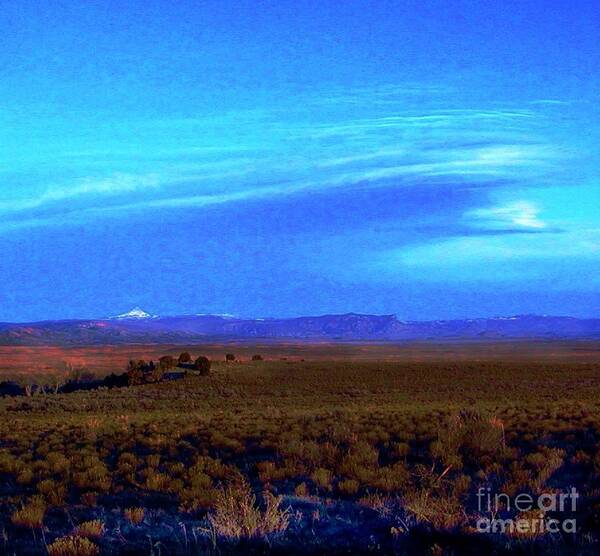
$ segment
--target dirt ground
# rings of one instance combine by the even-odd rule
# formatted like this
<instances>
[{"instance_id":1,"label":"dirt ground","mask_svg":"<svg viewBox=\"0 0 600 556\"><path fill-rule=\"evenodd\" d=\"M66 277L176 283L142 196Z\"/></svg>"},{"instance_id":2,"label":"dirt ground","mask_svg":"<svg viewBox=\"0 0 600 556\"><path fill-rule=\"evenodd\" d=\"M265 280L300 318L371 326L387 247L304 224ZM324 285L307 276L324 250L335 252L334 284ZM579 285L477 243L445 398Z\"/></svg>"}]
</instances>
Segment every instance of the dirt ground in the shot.
<instances>
[{"instance_id":1,"label":"dirt ground","mask_svg":"<svg viewBox=\"0 0 600 556\"><path fill-rule=\"evenodd\" d=\"M255 354L260 354L267 360L287 359L291 361L323 361L327 360L401 362L456 361L496 361L519 360L567 362L600 362L600 342L586 341L538 341L534 342L502 342L438 343L321 343L280 342L232 343L212 343L192 345L136 345L68 347L52 346L43 347L9 346L0 346L0 375L6 376L27 374L55 373L65 367L64 363L68 363L75 367L84 368L96 374L122 371L130 359L156 359L166 354L177 355L183 351L189 351L193 356L204 355L216 361L223 360L226 353L233 353L242 362L249 360Z\"/></svg>"}]
</instances>

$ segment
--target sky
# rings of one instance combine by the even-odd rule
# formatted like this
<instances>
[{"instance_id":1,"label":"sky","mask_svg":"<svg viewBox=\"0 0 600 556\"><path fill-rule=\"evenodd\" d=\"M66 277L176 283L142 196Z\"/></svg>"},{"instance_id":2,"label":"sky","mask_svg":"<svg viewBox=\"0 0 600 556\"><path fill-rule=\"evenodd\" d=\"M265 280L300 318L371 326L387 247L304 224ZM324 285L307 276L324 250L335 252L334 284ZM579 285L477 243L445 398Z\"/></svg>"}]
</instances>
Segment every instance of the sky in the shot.
<instances>
[{"instance_id":1,"label":"sky","mask_svg":"<svg viewBox=\"0 0 600 556\"><path fill-rule=\"evenodd\" d=\"M123 313L135 306L159 315L209 313L270 317L355 312L397 315L408 320L463 318L533 313L600 317L600 12L595 1L427 1L152 1L45 1L5 3L0 19L0 321L95 318Z\"/></svg>"}]
</instances>

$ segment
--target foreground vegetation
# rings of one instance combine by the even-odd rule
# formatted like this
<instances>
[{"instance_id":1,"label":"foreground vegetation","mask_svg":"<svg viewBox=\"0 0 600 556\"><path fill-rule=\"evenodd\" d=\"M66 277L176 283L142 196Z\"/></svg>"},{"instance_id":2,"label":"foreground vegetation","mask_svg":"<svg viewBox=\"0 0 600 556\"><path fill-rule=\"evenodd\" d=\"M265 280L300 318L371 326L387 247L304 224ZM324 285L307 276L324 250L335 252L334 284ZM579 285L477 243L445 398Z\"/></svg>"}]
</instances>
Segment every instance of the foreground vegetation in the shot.
<instances>
[{"instance_id":1,"label":"foreground vegetation","mask_svg":"<svg viewBox=\"0 0 600 556\"><path fill-rule=\"evenodd\" d=\"M181 380L67 394L41 394L0 400L0 551L9 554L91 555L101 553L127 554L280 553L327 553L472 554L513 552L596 553L600 548L600 367L592 363L474 362L412 363L257 361L213 363L209 375L188 375ZM481 487L516 495L566 491L573 486L580 492L576 534L480 534L474 528L480 514L476 496Z\"/></svg>"}]
</instances>

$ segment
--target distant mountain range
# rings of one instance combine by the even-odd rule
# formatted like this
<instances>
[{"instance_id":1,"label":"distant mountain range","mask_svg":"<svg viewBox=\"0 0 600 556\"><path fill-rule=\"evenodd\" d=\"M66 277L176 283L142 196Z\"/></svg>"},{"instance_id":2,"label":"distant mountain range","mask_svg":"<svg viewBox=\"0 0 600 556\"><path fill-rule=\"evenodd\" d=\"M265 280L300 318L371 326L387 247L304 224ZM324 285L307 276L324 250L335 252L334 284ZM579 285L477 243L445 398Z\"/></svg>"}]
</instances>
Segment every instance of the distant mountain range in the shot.
<instances>
[{"instance_id":1,"label":"distant mountain range","mask_svg":"<svg viewBox=\"0 0 600 556\"><path fill-rule=\"evenodd\" d=\"M274 319L246 319L225 315L153 316L138 307L127 313L108 319L50 321L22 324L0 323L0 345L103 345L137 343L199 343L204 341L229 340L247 341L256 339L311 341L458 341L528 339L600 339L600 319L527 315L508 317L428 321L401 321L394 315L376 315L350 314Z\"/></svg>"}]
</instances>

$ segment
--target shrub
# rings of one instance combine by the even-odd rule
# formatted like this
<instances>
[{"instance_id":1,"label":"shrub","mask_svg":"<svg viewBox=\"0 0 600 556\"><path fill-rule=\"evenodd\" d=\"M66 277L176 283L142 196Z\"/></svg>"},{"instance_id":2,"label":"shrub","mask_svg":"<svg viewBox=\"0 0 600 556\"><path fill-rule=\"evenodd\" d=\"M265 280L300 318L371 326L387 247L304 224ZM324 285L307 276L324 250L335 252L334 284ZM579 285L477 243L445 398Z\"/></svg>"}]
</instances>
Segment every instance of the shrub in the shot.
<instances>
[{"instance_id":1,"label":"shrub","mask_svg":"<svg viewBox=\"0 0 600 556\"><path fill-rule=\"evenodd\" d=\"M57 483L56 481L47 478L46 480L40 481L37 486L39 492L43 494L49 505L54 506L62 506L64 503L66 495L67 494L65 485Z\"/></svg>"},{"instance_id":2,"label":"shrub","mask_svg":"<svg viewBox=\"0 0 600 556\"><path fill-rule=\"evenodd\" d=\"M162 492L168 492L170 483L170 478L167 474L163 473L159 473L152 469L150 469L148 474L144 485L145 489L153 491Z\"/></svg>"},{"instance_id":3,"label":"shrub","mask_svg":"<svg viewBox=\"0 0 600 556\"><path fill-rule=\"evenodd\" d=\"M225 359L227 362L231 362L236 360L236 356L234 354L228 353L225 355Z\"/></svg>"},{"instance_id":4,"label":"shrub","mask_svg":"<svg viewBox=\"0 0 600 556\"><path fill-rule=\"evenodd\" d=\"M360 486L359 482L353 479L347 479L339 482L337 486L339 492L344 495L351 496L355 495L358 491Z\"/></svg>"},{"instance_id":5,"label":"shrub","mask_svg":"<svg viewBox=\"0 0 600 556\"><path fill-rule=\"evenodd\" d=\"M146 361L141 359L139 360L130 360L127 367L127 372L140 369L140 370L144 369L147 365Z\"/></svg>"},{"instance_id":6,"label":"shrub","mask_svg":"<svg viewBox=\"0 0 600 556\"><path fill-rule=\"evenodd\" d=\"M180 493L181 509L187 512L194 512L210 508L213 504L215 497L215 491L212 485L212 478L204 472L200 470L200 466L195 465L190 470L188 480L189 486L186 488L182 488Z\"/></svg>"},{"instance_id":7,"label":"shrub","mask_svg":"<svg viewBox=\"0 0 600 556\"><path fill-rule=\"evenodd\" d=\"M215 501L215 510L208 517L212 530L215 536L233 540L259 538L282 533L288 528L290 519L289 509L281 510L281 499L269 493L264 493L264 511L257 505L256 497L252 492L249 485L245 480L239 484L230 485L217 491Z\"/></svg>"},{"instance_id":8,"label":"shrub","mask_svg":"<svg viewBox=\"0 0 600 556\"><path fill-rule=\"evenodd\" d=\"M127 370L128 385L136 385L143 384L144 380L144 369L146 365L145 361L141 360L138 361L130 360Z\"/></svg>"},{"instance_id":9,"label":"shrub","mask_svg":"<svg viewBox=\"0 0 600 556\"><path fill-rule=\"evenodd\" d=\"M505 436L503 423L497 418L488 416L477 411L467 409L451 416L448 420L444 429L440 431L437 442L432 443L431 454L446 464L452 464L456 469L461 466L461 454L468 461L477 464L487 454L499 454L505 447Z\"/></svg>"},{"instance_id":10,"label":"shrub","mask_svg":"<svg viewBox=\"0 0 600 556\"><path fill-rule=\"evenodd\" d=\"M321 487L320 488L329 490L331 487L332 472L327 469L323 468L318 468L312 473L311 478L317 487Z\"/></svg>"},{"instance_id":11,"label":"shrub","mask_svg":"<svg viewBox=\"0 0 600 556\"><path fill-rule=\"evenodd\" d=\"M207 375L210 373L211 365L211 361L207 357L203 356L199 356L194 363L194 369L199 372L200 375Z\"/></svg>"},{"instance_id":12,"label":"shrub","mask_svg":"<svg viewBox=\"0 0 600 556\"><path fill-rule=\"evenodd\" d=\"M148 466L153 468L157 468L160 464L161 457L160 454L150 454L146 459Z\"/></svg>"},{"instance_id":13,"label":"shrub","mask_svg":"<svg viewBox=\"0 0 600 556\"><path fill-rule=\"evenodd\" d=\"M369 493L359 499L358 504L368 507L377 512L382 517L388 517L392 511L394 506L394 502L389 496L385 496L378 492L373 493Z\"/></svg>"},{"instance_id":14,"label":"shrub","mask_svg":"<svg viewBox=\"0 0 600 556\"><path fill-rule=\"evenodd\" d=\"M178 362L180 364L182 364L191 363L192 359L191 354L188 352L183 352L179 355Z\"/></svg>"},{"instance_id":15,"label":"shrub","mask_svg":"<svg viewBox=\"0 0 600 556\"><path fill-rule=\"evenodd\" d=\"M258 354L256 354L252 356L251 360L254 361L262 361L263 359L262 355Z\"/></svg>"},{"instance_id":16,"label":"shrub","mask_svg":"<svg viewBox=\"0 0 600 556\"><path fill-rule=\"evenodd\" d=\"M102 492L106 492L110 490L112 480L112 476L104 462L97 458L97 456L86 456L80 467L85 470L73 473L72 480L74 484L78 489Z\"/></svg>"},{"instance_id":17,"label":"shrub","mask_svg":"<svg viewBox=\"0 0 600 556\"><path fill-rule=\"evenodd\" d=\"M138 525L142 523L144 519L145 515L145 509L141 507L136 507L132 508L128 508L124 511L124 515L127 520L134 525Z\"/></svg>"},{"instance_id":18,"label":"shrub","mask_svg":"<svg viewBox=\"0 0 600 556\"><path fill-rule=\"evenodd\" d=\"M408 493L403 499L404 507L413 517L417 523L423 523L432 525L435 529L452 529L464 523L465 519L465 514L462 506L456 498L444 495L433 495L431 491L427 489L421 489Z\"/></svg>"},{"instance_id":19,"label":"shrub","mask_svg":"<svg viewBox=\"0 0 600 556\"><path fill-rule=\"evenodd\" d=\"M80 524L75 528L74 533L75 536L86 538L92 540L98 540L103 536L105 532L105 528L104 523L100 520L94 520L90 521L87 521Z\"/></svg>"},{"instance_id":20,"label":"shrub","mask_svg":"<svg viewBox=\"0 0 600 556\"><path fill-rule=\"evenodd\" d=\"M307 486L305 482L301 483L295 487L294 492L296 496L301 497L305 497L309 495L308 487Z\"/></svg>"},{"instance_id":21,"label":"shrub","mask_svg":"<svg viewBox=\"0 0 600 556\"><path fill-rule=\"evenodd\" d=\"M379 453L377 449L364 441L358 441L350 448L347 454L343 457L339 463L339 473L350 478L365 482L371 480L375 471L379 468Z\"/></svg>"},{"instance_id":22,"label":"shrub","mask_svg":"<svg viewBox=\"0 0 600 556\"><path fill-rule=\"evenodd\" d=\"M166 356L160 357L159 360L159 367L160 367L164 370L168 370L173 368L177 366L177 362L173 356L167 355Z\"/></svg>"},{"instance_id":23,"label":"shrub","mask_svg":"<svg viewBox=\"0 0 600 556\"><path fill-rule=\"evenodd\" d=\"M99 547L86 538L75 536L68 536L58 539L47 547L48 555L51 556L97 556L100 552Z\"/></svg>"},{"instance_id":24,"label":"shrub","mask_svg":"<svg viewBox=\"0 0 600 556\"><path fill-rule=\"evenodd\" d=\"M16 510L11 516L11 522L18 527L25 527L33 529L41 529L43 526L43 521L46 511L46 507L45 503L41 497L36 496L27 504L23 506L20 510Z\"/></svg>"},{"instance_id":25,"label":"shrub","mask_svg":"<svg viewBox=\"0 0 600 556\"><path fill-rule=\"evenodd\" d=\"M24 486L32 483L34 479L34 475L33 470L27 468L20 472L16 479L17 484Z\"/></svg>"},{"instance_id":26,"label":"shrub","mask_svg":"<svg viewBox=\"0 0 600 556\"><path fill-rule=\"evenodd\" d=\"M390 493L396 491L402 491L410 484L410 474L402 462L399 462L390 466L382 467L376 470L373 477L370 482L370 485L375 488L386 493Z\"/></svg>"},{"instance_id":27,"label":"shrub","mask_svg":"<svg viewBox=\"0 0 600 556\"><path fill-rule=\"evenodd\" d=\"M150 368L149 372L145 373L144 377L144 381L150 383L154 383L161 382L163 378L164 372L168 369L164 367L159 362L159 365Z\"/></svg>"},{"instance_id":28,"label":"shrub","mask_svg":"<svg viewBox=\"0 0 600 556\"><path fill-rule=\"evenodd\" d=\"M56 452L51 452L47 454L46 459L49 464L51 472L57 474L62 474L67 475L70 469L70 462L63 454Z\"/></svg>"}]
</instances>

